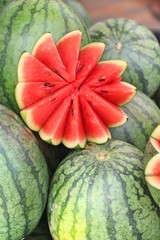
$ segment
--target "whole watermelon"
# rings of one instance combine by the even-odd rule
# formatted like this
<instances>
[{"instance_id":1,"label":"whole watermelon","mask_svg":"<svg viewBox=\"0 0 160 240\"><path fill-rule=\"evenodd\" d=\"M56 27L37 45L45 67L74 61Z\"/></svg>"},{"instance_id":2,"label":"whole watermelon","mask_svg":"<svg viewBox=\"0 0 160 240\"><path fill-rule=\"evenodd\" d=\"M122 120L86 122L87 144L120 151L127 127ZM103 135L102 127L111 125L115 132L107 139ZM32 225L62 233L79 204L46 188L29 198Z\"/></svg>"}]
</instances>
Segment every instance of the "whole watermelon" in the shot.
<instances>
[{"instance_id":1,"label":"whole watermelon","mask_svg":"<svg viewBox=\"0 0 160 240\"><path fill-rule=\"evenodd\" d=\"M0 240L19 240L29 235L34 229L37 226L45 208L48 192L49 179L47 167L45 159L34 136L31 131L27 128L19 117L9 109L1 105L0 106L0 177Z\"/></svg>"},{"instance_id":2,"label":"whole watermelon","mask_svg":"<svg viewBox=\"0 0 160 240\"><path fill-rule=\"evenodd\" d=\"M126 114L128 118L128 121L124 124L118 127L114 128L110 128L110 130L112 138L122 140L127 142L135 146L141 150L143 153L144 151L147 143L151 134L154 129L160 122L160 110L152 99L142 92L138 90L135 96L129 103L122 107L122 109Z\"/></svg>"},{"instance_id":3,"label":"whole watermelon","mask_svg":"<svg viewBox=\"0 0 160 240\"><path fill-rule=\"evenodd\" d=\"M11 0L1 0L0 3L0 12L1 12L7 3L13 1Z\"/></svg>"},{"instance_id":4,"label":"whole watermelon","mask_svg":"<svg viewBox=\"0 0 160 240\"><path fill-rule=\"evenodd\" d=\"M142 240L160 239L160 214L159 209L153 200L149 192L144 178L143 161L143 153L135 147L129 144L119 140L109 140L106 144L100 145L88 144L84 150L76 150L70 153L61 163L55 173L51 182L48 205L48 218L49 226L53 239L58 240L92 240L137 240L144 239Z\"/></svg>"},{"instance_id":5,"label":"whole watermelon","mask_svg":"<svg viewBox=\"0 0 160 240\"><path fill-rule=\"evenodd\" d=\"M109 59L120 59L128 61L128 67L123 75L123 80L132 84L137 87L137 89L145 93L149 96L153 96L160 84L160 47L157 39L151 31L146 27L140 24L133 20L120 18L110 18L112 19L107 19L101 22L98 22L91 26L90 30L90 34L92 41L98 41L102 42L106 44L106 47L102 59L106 60Z\"/></svg>"},{"instance_id":6,"label":"whole watermelon","mask_svg":"<svg viewBox=\"0 0 160 240\"><path fill-rule=\"evenodd\" d=\"M19 112L15 98L15 86L17 82L17 65L21 54L25 51L31 52L32 48L39 38L46 32L50 32L53 36L55 41L62 37L66 33L79 28L83 35L82 40L82 46L89 42L89 38L86 26L81 20L76 13L71 10L66 4L59 0L20 0L18 1L14 1L6 5L6 6L0 15L0 83L0 103L12 109L18 113Z\"/></svg>"}]
</instances>

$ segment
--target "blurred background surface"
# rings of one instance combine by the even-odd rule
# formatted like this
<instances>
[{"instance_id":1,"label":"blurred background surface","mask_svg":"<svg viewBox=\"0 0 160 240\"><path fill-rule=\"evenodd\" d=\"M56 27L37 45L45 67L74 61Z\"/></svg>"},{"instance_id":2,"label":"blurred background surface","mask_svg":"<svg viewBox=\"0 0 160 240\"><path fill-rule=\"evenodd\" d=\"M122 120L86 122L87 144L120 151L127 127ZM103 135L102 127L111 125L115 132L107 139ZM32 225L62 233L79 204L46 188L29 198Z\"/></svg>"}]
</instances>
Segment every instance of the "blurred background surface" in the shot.
<instances>
[{"instance_id":1,"label":"blurred background surface","mask_svg":"<svg viewBox=\"0 0 160 240\"><path fill-rule=\"evenodd\" d=\"M129 18L137 21L140 23L145 25L153 31L158 34L160 34L160 0L79 0L80 3L85 7L89 14L93 23L104 19L114 17L118 17Z\"/></svg>"}]
</instances>

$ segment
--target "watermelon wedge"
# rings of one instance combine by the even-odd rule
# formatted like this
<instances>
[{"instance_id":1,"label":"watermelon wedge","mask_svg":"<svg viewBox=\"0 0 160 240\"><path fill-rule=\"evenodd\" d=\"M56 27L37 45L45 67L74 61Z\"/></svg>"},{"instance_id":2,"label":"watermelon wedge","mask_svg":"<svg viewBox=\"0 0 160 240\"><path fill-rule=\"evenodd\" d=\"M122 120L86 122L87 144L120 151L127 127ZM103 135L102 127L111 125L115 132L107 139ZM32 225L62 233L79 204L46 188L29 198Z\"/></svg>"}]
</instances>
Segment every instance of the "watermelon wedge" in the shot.
<instances>
[{"instance_id":1,"label":"watermelon wedge","mask_svg":"<svg viewBox=\"0 0 160 240\"><path fill-rule=\"evenodd\" d=\"M32 51L32 55L36 58L46 66L54 72L55 72L63 78L67 80L69 80L68 72L67 72L65 67L63 63L59 53L57 49L53 37L52 39L52 35L49 33L47 33L43 35L42 36L37 42L34 47Z\"/></svg>"},{"instance_id":2,"label":"watermelon wedge","mask_svg":"<svg viewBox=\"0 0 160 240\"><path fill-rule=\"evenodd\" d=\"M25 52L21 55L18 66L18 82L15 90L15 94L22 118L33 131L37 131L42 139L54 145L62 143L68 148L85 147L87 141L94 142L100 144L105 142L111 137L109 128L118 126L124 124L127 119L126 114L121 110L120 106L125 104L131 100L136 93L136 88L131 84L122 82L122 75L127 66L126 62L121 60L99 61L102 55L105 47L103 43L98 42L90 43L81 49L81 40L82 34L79 30L75 30L66 34L56 43L50 33L45 33L35 44L31 53Z\"/></svg>"}]
</instances>

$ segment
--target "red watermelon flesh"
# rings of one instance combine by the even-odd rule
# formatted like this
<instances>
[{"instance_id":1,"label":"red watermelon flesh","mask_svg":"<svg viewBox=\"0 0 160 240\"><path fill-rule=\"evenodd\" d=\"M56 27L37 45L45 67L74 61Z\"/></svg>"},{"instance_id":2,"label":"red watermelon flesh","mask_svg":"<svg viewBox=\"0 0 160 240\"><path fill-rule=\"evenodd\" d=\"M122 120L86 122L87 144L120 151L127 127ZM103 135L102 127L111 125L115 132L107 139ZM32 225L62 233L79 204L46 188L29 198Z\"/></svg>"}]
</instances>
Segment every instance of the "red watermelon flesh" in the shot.
<instances>
[{"instance_id":1,"label":"red watermelon flesh","mask_svg":"<svg viewBox=\"0 0 160 240\"><path fill-rule=\"evenodd\" d=\"M68 72L67 72L65 67L60 56L55 44L54 39L53 39L51 34L50 33L46 33L38 40L34 47L32 51L32 55L35 57L46 66L54 72L61 76L64 79L69 80Z\"/></svg>"},{"instance_id":2,"label":"red watermelon flesh","mask_svg":"<svg viewBox=\"0 0 160 240\"><path fill-rule=\"evenodd\" d=\"M115 79L120 77L127 65L126 62L119 60L120 61L116 60L112 61L111 60L109 61L99 62L91 73L89 77L87 79L85 83L88 86L92 88L100 87L107 84L107 85L113 81L115 82Z\"/></svg>"},{"instance_id":3,"label":"red watermelon flesh","mask_svg":"<svg viewBox=\"0 0 160 240\"><path fill-rule=\"evenodd\" d=\"M82 97L84 94L84 97L86 100L95 111L100 117L102 119L106 126L111 127L113 127L121 125L124 123L125 123L127 117L123 111L117 106L114 104L103 98L99 95L97 94L89 88L87 86L86 88L82 87L80 92L81 92ZM107 112L106 110L107 108ZM120 120L121 118L121 122Z\"/></svg>"},{"instance_id":4,"label":"red watermelon flesh","mask_svg":"<svg viewBox=\"0 0 160 240\"><path fill-rule=\"evenodd\" d=\"M154 187L158 189L160 189L160 153L156 154L153 158L151 158L147 165L145 169L145 178L148 183Z\"/></svg>"},{"instance_id":5,"label":"red watermelon flesh","mask_svg":"<svg viewBox=\"0 0 160 240\"><path fill-rule=\"evenodd\" d=\"M127 119L126 115L119 106L123 105L129 101L134 97L136 90L134 86L130 84L122 82L122 75L127 65L125 61L116 60L99 62L105 47L103 43L91 43L80 49L82 33L76 30L67 34L55 43L50 33L44 34L36 43L31 54L26 52L21 55L18 66L18 83L16 87L15 94L18 105L21 111L21 115L28 127L35 131L38 131L42 139L54 145L62 143L69 148L74 148L78 146L84 148L87 141L91 141L97 143L103 143L107 141L110 136L109 128L118 126L125 123Z\"/></svg>"},{"instance_id":6,"label":"red watermelon flesh","mask_svg":"<svg viewBox=\"0 0 160 240\"><path fill-rule=\"evenodd\" d=\"M87 78L92 71L94 69L103 53L105 46L103 43L91 43L87 45L80 50L78 60L77 69L76 78L73 83L75 88L79 88Z\"/></svg>"},{"instance_id":7,"label":"red watermelon flesh","mask_svg":"<svg viewBox=\"0 0 160 240\"><path fill-rule=\"evenodd\" d=\"M81 32L77 31L71 32L69 33L57 42L56 46L61 58L64 65L69 75L69 80L70 82L74 81L74 80L76 76L76 69L78 58L80 48L81 40ZM68 61L68 57L70 54L70 61ZM64 53L65 51L65 55Z\"/></svg>"},{"instance_id":8,"label":"red watermelon flesh","mask_svg":"<svg viewBox=\"0 0 160 240\"><path fill-rule=\"evenodd\" d=\"M158 125L154 130L151 135L150 140L153 146L157 151L158 152L160 153L160 125Z\"/></svg>"},{"instance_id":9,"label":"red watermelon flesh","mask_svg":"<svg viewBox=\"0 0 160 240\"><path fill-rule=\"evenodd\" d=\"M64 145L69 146L72 148L76 147L78 145L83 148L85 146L86 142L86 136L83 122L81 109L79 97L76 95L71 99L69 113L68 118L66 122L66 127L63 135L63 139L62 141ZM72 134L72 140L70 137Z\"/></svg>"},{"instance_id":10,"label":"red watermelon flesh","mask_svg":"<svg viewBox=\"0 0 160 240\"><path fill-rule=\"evenodd\" d=\"M53 145L57 145L61 143L63 136L64 131L70 107L70 105L71 97L67 96L69 97L65 98L64 99L61 103L55 110L50 117L41 128L39 133L41 138L53 144Z\"/></svg>"},{"instance_id":11,"label":"red watermelon flesh","mask_svg":"<svg viewBox=\"0 0 160 240\"><path fill-rule=\"evenodd\" d=\"M58 108L65 98L67 98L72 92L72 86L70 85L68 85L61 89L60 89L54 93L50 94L44 98L43 98L39 101L36 102L28 107L24 108L21 112L21 115L23 118L28 124L31 129L35 131L39 131L54 111Z\"/></svg>"},{"instance_id":12,"label":"red watermelon flesh","mask_svg":"<svg viewBox=\"0 0 160 240\"><path fill-rule=\"evenodd\" d=\"M100 144L106 142L110 137L110 133L107 127L104 123L99 116L90 105L83 96L80 96L81 107L82 107L84 114L82 115L85 128L85 130L87 138L88 141L95 142Z\"/></svg>"},{"instance_id":13,"label":"red watermelon flesh","mask_svg":"<svg viewBox=\"0 0 160 240\"><path fill-rule=\"evenodd\" d=\"M160 189L160 125L158 125L154 130L151 135L150 140L151 143L155 149L158 153L151 158L147 164L145 170L145 178L148 183L152 186L158 189Z\"/></svg>"},{"instance_id":14,"label":"red watermelon flesh","mask_svg":"<svg viewBox=\"0 0 160 240\"><path fill-rule=\"evenodd\" d=\"M128 83L124 82L114 81L113 82L113 83L108 84L102 88L101 86L96 88L95 87L95 92L99 95L100 95L107 100L112 103L119 106L122 105L126 104L128 102L132 99L132 90L130 87L130 95L129 92ZM118 78L117 80L119 80Z\"/></svg>"}]
</instances>

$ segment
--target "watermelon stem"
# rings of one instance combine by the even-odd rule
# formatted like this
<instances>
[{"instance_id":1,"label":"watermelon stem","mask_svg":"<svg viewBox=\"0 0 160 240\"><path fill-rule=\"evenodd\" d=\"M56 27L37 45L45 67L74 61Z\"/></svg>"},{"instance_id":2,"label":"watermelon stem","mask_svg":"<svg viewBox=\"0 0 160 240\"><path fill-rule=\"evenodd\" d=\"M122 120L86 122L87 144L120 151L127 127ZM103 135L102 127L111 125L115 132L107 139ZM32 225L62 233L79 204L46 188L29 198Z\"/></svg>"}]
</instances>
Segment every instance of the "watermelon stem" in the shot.
<instances>
[{"instance_id":1,"label":"watermelon stem","mask_svg":"<svg viewBox=\"0 0 160 240\"><path fill-rule=\"evenodd\" d=\"M118 41L115 45L115 47L117 50L121 50L122 46L122 43Z\"/></svg>"},{"instance_id":2,"label":"watermelon stem","mask_svg":"<svg viewBox=\"0 0 160 240\"><path fill-rule=\"evenodd\" d=\"M97 154L97 159L101 161L106 161L109 155L108 156L108 152L104 151L101 152Z\"/></svg>"}]
</instances>

